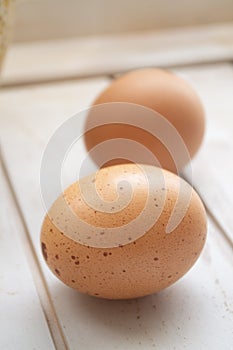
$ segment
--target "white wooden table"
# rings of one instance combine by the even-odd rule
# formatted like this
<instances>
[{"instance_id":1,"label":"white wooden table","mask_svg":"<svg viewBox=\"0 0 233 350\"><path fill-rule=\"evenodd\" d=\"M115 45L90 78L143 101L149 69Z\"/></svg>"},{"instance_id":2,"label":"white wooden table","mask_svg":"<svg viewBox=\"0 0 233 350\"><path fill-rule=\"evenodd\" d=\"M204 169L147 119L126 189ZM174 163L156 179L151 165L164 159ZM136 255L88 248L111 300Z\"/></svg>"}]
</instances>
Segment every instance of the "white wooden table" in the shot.
<instances>
[{"instance_id":1,"label":"white wooden table","mask_svg":"<svg viewBox=\"0 0 233 350\"><path fill-rule=\"evenodd\" d=\"M0 142L1 148L0 183L0 350L54 349L87 350L190 349L233 350L233 147L233 24L184 29L172 30L123 36L105 37L15 45L9 51L2 77L2 87L0 91ZM65 286L51 274L44 262L40 250L39 237L44 211L40 195L39 175L41 158L48 139L59 125L71 116L89 105L99 92L119 73L142 66L158 66L172 68L176 73L181 74L196 88L202 99L207 113L207 130L205 140L201 150L193 162L194 185L206 205L209 223L207 243L199 260L183 279L159 294L132 301L107 301L84 296Z\"/></svg>"}]
</instances>

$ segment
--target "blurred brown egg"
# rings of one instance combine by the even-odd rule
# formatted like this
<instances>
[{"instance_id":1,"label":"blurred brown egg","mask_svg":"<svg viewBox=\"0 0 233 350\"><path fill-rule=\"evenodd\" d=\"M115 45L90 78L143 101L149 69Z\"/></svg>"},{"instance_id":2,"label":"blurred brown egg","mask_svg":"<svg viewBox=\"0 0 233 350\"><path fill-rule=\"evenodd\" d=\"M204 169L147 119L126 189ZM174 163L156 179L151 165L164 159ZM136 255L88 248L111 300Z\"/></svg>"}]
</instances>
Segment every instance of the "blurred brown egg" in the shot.
<instances>
[{"instance_id":1,"label":"blurred brown egg","mask_svg":"<svg viewBox=\"0 0 233 350\"><path fill-rule=\"evenodd\" d=\"M105 114L104 106L96 112L94 108L87 117L85 129L86 132L85 137L86 148L90 151L103 142L110 140L118 139L118 144L108 142L102 145L98 152L94 152L91 156L100 167L110 165L128 162L145 163L160 166L164 168L177 173L177 162L180 169L195 155L199 148L203 138L205 126L205 120L203 106L198 96L191 86L184 80L180 77L168 71L157 69L141 69L127 73L114 81L98 96L92 105L106 104L114 102L120 102L126 104L133 104L146 107L144 111L138 107L142 123L140 127L132 122L128 125L122 122L122 113L114 112L117 104L113 104L111 108ZM128 156L119 151L119 155L113 152L114 148L125 149L129 146L120 145L124 138L135 142L143 146L156 157L157 161L153 161L145 156L145 152L135 148L135 155L133 160L129 159L132 152ZM165 123L174 127L165 135L163 133L161 125L157 126L158 121L154 120L154 124L147 117L147 110L148 108L161 115ZM176 142L177 134L180 135L185 150L181 152L179 147L176 146ZM127 122L132 113L125 112L125 121ZM152 127L157 127L157 134L151 133ZM184 152L188 153L189 157L183 155ZM160 135L164 141L159 140ZM173 155L170 154L172 149Z\"/></svg>"},{"instance_id":2,"label":"blurred brown egg","mask_svg":"<svg viewBox=\"0 0 233 350\"><path fill-rule=\"evenodd\" d=\"M153 293L170 286L185 274L193 265L200 254L206 240L206 216L204 207L197 193L183 180L174 174L160 168L146 165L124 164L104 168L93 174L68 187L65 191L54 203L44 221L41 233L41 243L43 255L48 265L52 271L61 281L83 293L99 297L111 299L123 299L139 297ZM174 209L178 200L179 208L174 217L181 213L180 219L168 233L167 229Z\"/></svg>"}]
</instances>

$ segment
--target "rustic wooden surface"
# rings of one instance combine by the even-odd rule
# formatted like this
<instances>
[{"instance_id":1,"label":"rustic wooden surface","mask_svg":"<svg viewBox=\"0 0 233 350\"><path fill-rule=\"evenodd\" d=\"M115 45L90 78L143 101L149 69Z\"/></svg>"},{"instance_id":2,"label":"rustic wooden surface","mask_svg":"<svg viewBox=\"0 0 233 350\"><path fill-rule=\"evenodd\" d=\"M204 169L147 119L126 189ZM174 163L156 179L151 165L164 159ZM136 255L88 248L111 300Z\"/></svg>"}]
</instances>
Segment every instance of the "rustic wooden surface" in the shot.
<instances>
[{"instance_id":1,"label":"rustic wooden surface","mask_svg":"<svg viewBox=\"0 0 233 350\"><path fill-rule=\"evenodd\" d=\"M233 220L232 216L233 200L232 182L233 174L233 120L233 67L231 63L233 56L232 24L221 27L201 28L192 31L173 33L173 37L164 35L140 34L128 38L100 39L81 43L77 41L16 45L11 48L3 75L3 86L0 92L0 134L1 156L0 179L1 196L0 209L0 290L1 324L0 349L14 349L103 349L161 349L194 349L233 350ZM40 226L45 212L40 195L39 171L42 154L50 136L63 121L89 105L96 96L117 74L132 68L146 65L174 67L175 72L185 77L197 90L203 101L207 116L207 130L204 144L193 162L193 183L206 205L209 223L207 243L198 262L182 280L159 294L132 301L110 301L100 300L81 295L65 286L52 275L45 264L41 255L39 241ZM186 46L190 41L194 44L192 51ZM106 49L112 41L112 48Z\"/></svg>"},{"instance_id":2,"label":"rustic wooden surface","mask_svg":"<svg viewBox=\"0 0 233 350\"><path fill-rule=\"evenodd\" d=\"M232 61L233 57L233 23L226 23L223 25L208 25L201 27L193 27L177 29L168 29L155 32L146 32L131 34L120 34L112 36L92 37L42 42L36 43L15 45L10 48L2 77L2 84L7 87L32 83L34 82L39 83L54 81L60 82L64 80L106 75L111 75L117 73L144 66L151 66L170 67L195 64Z\"/></svg>"}]
</instances>

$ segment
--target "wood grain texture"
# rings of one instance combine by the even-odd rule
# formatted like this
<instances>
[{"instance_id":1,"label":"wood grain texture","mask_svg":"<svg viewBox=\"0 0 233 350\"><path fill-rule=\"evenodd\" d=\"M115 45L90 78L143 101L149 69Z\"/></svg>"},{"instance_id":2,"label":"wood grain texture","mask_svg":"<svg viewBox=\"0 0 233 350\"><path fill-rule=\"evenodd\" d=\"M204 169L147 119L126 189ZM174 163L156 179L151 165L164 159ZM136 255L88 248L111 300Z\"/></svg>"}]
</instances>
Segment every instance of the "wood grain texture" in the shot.
<instances>
[{"instance_id":1,"label":"wood grain texture","mask_svg":"<svg viewBox=\"0 0 233 350\"><path fill-rule=\"evenodd\" d=\"M97 79L84 81L17 89L3 90L0 95L1 114L5 117L0 120L1 132L1 143L4 157L11 180L22 211L45 277L48 284L53 303L70 349L75 350L78 346L82 349L95 349L99 350L124 349L134 350L145 349L197 349L204 350L208 348L215 350L223 349L232 350L233 297L232 293L233 285L232 273L233 265L232 247L228 243L220 230L209 219L209 232L207 244L199 261L194 267L181 281L159 294L132 301L110 301L100 300L81 295L65 286L54 277L42 260L39 244L39 234L44 212L40 196L39 176L41 156L48 140L54 130L65 120L91 102L94 98L108 83L108 79ZM203 98L201 76L206 79L205 72L206 66L201 68L182 71L200 91ZM210 67L211 75L218 76L224 71L226 94L229 94L231 75L231 66ZM221 181L228 183L227 171L223 173ZM212 98L210 93L203 100L206 106ZM214 134L211 130L207 139L213 140ZM214 186L222 186L214 176ZM223 134L226 127L222 126L219 132ZM85 148L80 146L79 152L85 152ZM212 140L208 149L212 152ZM204 199L212 195L210 190ZM201 167L197 165L195 169L202 171ZM194 180L198 183L196 173ZM200 159L198 154L196 161Z\"/></svg>"},{"instance_id":2,"label":"wood grain texture","mask_svg":"<svg viewBox=\"0 0 233 350\"><path fill-rule=\"evenodd\" d=\"M19 196L19 205L23 211L29 214L26 219L27 228L30 232L31 238L39 260L43 267L43 258L40 250L39 237L40 228L44 214L44 210L40 195L39 177L40 163L44 148L52 132L68 117L77 112L78 108L83 108L87 106L95 96L98 91L106 85L107 80L98 80L96 81L85 81L81 84L66 84L62 87L50 86L44 89L37 88L21 91L16 90L11 92L10 99L1 91L0 98L3 103L1 104L0 139L4 156L6 156L8 166L12 164L15 174L14 179L18 178L23 187L34 188L34 191L29 190L25 197L26 201L22 200L21 194L16 191ZM56 323L56 316L50 306L47 299L46 292L41 285L37 285L42 303L46 310L49 325L58 349L66 349L65 345ZM50 284L54 282L55 278L50 274L46 267L45 270L50 279ZM16 104L21 111L16 116ZM32 214L29 207L33 208L33 220L29 218ZM32 139L28 148L28 138ZM40 347L43 349L50 349L50 347ZM15 107L11 104L15 100ZM3 108L6 102L7 109ZM19 153L15 152L18 147ZM28 104L29 99L32 103ZM66 100L66 104L62 103ZM11 105L13 109L9 108Z\"/></svg>"},{"instance_id":3,"label":"wood grain texture","mask_svg":"<svg viewBox=\"0 0 233 350\"><path fill-rule=\"evenodd\" d=\"M101 90L108 84L109 79L90 79L82 82L74 83L68 83L60 85L52 85L6 91L1 91L0 96L1 112L3 117L0 122L1 128L0 140L2 147L2 152L8 167L14 171L17 176L13 176L12 180L21 183L23 187L33 187L34 191L28 193L26 201L19 195L19 199L22 210L26 213L26 220L30 220L30 207L34 209L33 217L36 222L37 230L29 226L29 230L33 233L33 240L38 247L38 235L44 210L40 196L40 166L44 150L49 140L52 135L60 125L73 115L87 107Z\"/></svg>"},{"instance_id":4,"label":"wood grain texture","mask_svg":"<svg viewBox=\"0 0 233 350\"><path fill-rule=\"evenodd\" d=\"M201 258L189 273L180 281L171 287L157 294L143 298L130 301L115 301L101 300L81 295L57 282L52 284L51 290L58 313L64 326L70 349L75 350L78 343L81 348L102 350L123 349L135 350L146 349L150 350L157 349L165 350L170 349L196 349L205 350L209 347L214 350L219 350L223 345L225 350L231 350L232 346L233 299L232 292L233 283L232 278L233 259L232 250L222 237L223 236L209 220L209 233L208 240Z\"/></svg>"},{"instance_id":5,"label":"wood grain texture","mask_svg":"<svg viewBox=\"0 0 233 350\"><path fill-rule=\"evenodd\" d=\"M17 349L21 350L30 349L55 349L43 311L37 293L26 255L24 247L20 238L22 234L22 228L20 221L17 217L15 206L2 169L2 165L0 162L0 187L1 191L0 212L0 326L1 330L0 343L0 349L9 350Z\"/></svg>"},{"instance_id":6,"label":"wood grain texture","mask_svg":"<svg viewBox=\"0 0 233 350\"><path fill-rule=\"evenodd\" d=\"M198 154L193 161L192 165L193 173L193 181L194 185L203 198L206 205L223 229L233 244L233 221L232 217L233 199L232 181L233 175L233 121L232 117L233 113L233 105L232 101L233 91L233 64L217 65L194 68L186 68L177 70L178 73L183 74L198 92L203 102L206 112L207 122L205 140Z\"/></svg>"},{"instance_id":7,"label":"wood grain texture","mask_svg":"<svg viewBox=\"0 0 233 350\"><path fill-rule=\"evenodd\" d=\"M2 78L2 85L7 86L52 81L56 81L118 73L137 68L148 66L171 67L192 64L207 63L211 62L233 60L233 23L228 24L212 25L197 27L193 27L182 29L170 29L154 32L142 32L130 34L51 41L47 41L35 43L13 45L10 49L8 53Z\"/></svg>"}]
</instances>

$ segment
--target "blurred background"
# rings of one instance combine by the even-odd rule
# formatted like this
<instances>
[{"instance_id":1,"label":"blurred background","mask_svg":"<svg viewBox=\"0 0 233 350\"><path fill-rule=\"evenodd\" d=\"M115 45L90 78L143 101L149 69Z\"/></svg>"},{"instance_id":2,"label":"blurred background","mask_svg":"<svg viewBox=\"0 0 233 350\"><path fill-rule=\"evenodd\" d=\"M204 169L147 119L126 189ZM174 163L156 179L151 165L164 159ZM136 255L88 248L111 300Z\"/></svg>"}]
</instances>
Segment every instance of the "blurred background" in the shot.
<instances>
[{"instance_id":1,"label":"blurred background","mask_svg":"<svg viewBox=\"0 0 233 350\"><path fill-rule=\"evenodd\" d=\"M211 23L233 21L233 0L185 0L177 0L173 1L165 0L120 0L116 1L110 0L89 1L81 0L16 0L16 5L15 28L13 40L17 42L26 41L42 40L62 38L89 35L113 34L127 32L197 25L201 25Z\"/></svg>"}]
</instances>

